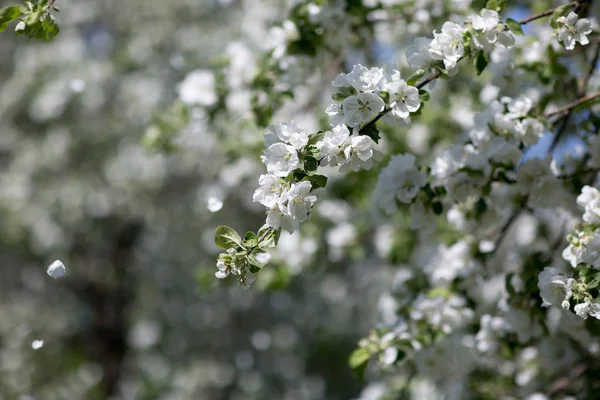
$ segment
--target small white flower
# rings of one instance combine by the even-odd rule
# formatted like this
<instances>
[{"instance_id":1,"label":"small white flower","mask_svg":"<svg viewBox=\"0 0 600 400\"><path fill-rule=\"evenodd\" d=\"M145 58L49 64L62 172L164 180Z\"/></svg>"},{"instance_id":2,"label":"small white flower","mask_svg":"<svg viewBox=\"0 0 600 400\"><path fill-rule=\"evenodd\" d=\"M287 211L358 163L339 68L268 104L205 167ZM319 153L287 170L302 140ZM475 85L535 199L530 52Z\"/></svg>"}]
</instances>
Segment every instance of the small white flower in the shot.
<instances>
[{"instance_id":1,"label":"small white flower","mask_svg":"<svg viewBox=\"0 0 600 400\"><path fill-rule=\"evenodd\" d=\"M377 207L383 210L388 214L394 213L397 209L397 202L408 204L412 202L419 192L422 187L427 183L427 175L415 168L415 157L411 154L403 154L393 156L388 164L382 171L378 179L373 198Z\"/></svg>"},{"instance_id":2,"label":"small white flower","mask_svg":"<svg viewBox=\"0 0 600 400\"><path fill-rule=\"evenodd\" d=\"M276 207L270 210L267 215L267 224L275 228L281 228L291 233L299 228L299 224L307 219L310 212L317 199L316 195L310 192L312 187L310 181L304 181L292 184L289 189L282 194Z\"/></svg>"},{"instance_id":3,"label":"small white flower","mask_svg":"<svg viewBox=\"0 0 600 400\"><path fill-rule=\"evenodd\" d=\"M49 266L47 270L47 274L53 278L57 279L62 277L64 276L66 272L66 268L64 264L59 260L56 260Z\"/></svg>"},{"instance_id":4,"label":"small white flower","mask_svg":"<svg viewBox=\"0 0 600 400\"><path fill-rule=\"evenodd\" d=\"M583 217L584 221L590 224L595 224L600 223L600 192L597 188L586 185L582 189L581 193L576 200L578 205L585 210Z\"/></svg>"},{"instance_id":5,"label":"small white flower","mask_svg":"<svg viewBox=\"0 0 600 400\"><path fill-rule=\"evenodd\" d=\"M294 148L299 150L305 147L308 143L309 138L307 133L296 125L293 120L289 124L285 123L280 124L276 126L270 125L269 129L274 136L282 142L292 145Z\"/></svg>"},{"instance_id":6,"label":"small white flower","mask_svg":"<svg viewBox=\"0 0 600 400\"><path fill-rule=\"evenodd\" d=\"M275 175L270 174L266 174L259 177L259 183L260 187L256 189L253 195L253 201L261 204L268 208L272 208L278 203L280 195L283 189L278 177Z\"/></svg>"},{"instance_id":7,"label":"small white flower","mask_svg":"<svg viewBox=\"0 0 600 400\"><path fill-rule=\"evenodd\" d=\"M332 104L330 104L326 109L325 111L330 118L331 118L330 123L331 126L336 126L342 124L344 120L343 112L340 105L336 103Z\"/></svg>"},{"instance_id":8,"label":"small white flower","mask_svg":"<svg viewBox=\"0 0 600 400\"><path fill-rule=\"evenodd\" d=\"M580 262L588 264L595 268L600 268L600 233L597 229L592 238L588 241L583 249L580 254Z\"/></svg>"},{"instance_id":9,"label":"small white flower","mask_svg":"<svg viewBox=\"0 0 600 400\"><path fill-rule=\"evenodd\" d=\"M224 262L220 260L217 262L217 266L218 270L215 274L216 277L220 279L224 279L225 278L229 275L231 271L229 266Z\"/></svg>"},{"instance_id":10,"label":"small white flower","mask_svg":"<svg viewBox=\"0 0 600 400\"><path fill-rule=\"evenodd\" d=\"M37 350L43 347L44 343L44 340L34 340L33 342L32 340L31 347L35 350Z\"/></svg>"},{"instance_id":11,"label":"small white flower","mask_svg":"<svg viewBox=\"0 0 600 400\"><path fill-rule=\"evenodd\" d=\"M576 314L583 319L587 319L590 315L595 318L600 319L600 304L596 303L593 303L589 300L585 302L575 305L574 309Z\"/></svg>"},{"instance_id":12,"label":"small white flower","mask_svg":"<svg viewBox=\"0 0 600 400\"><path fill-rule=\"evenodd\" d=\"M407 49L406 54L406 58L407 62L411 69L424 69L429 68L434 60L429 50L430 45L432 40L428 38L424 37L417 37L414 41L412 45Z\"/></svg>"},{"instance_id":13,"label":"small white flower","mask_svg":"<svg viewBox=\"0 0 600 400\"><path fill-rule=\"evenodd\" d=\"M499 16L496 11L487 9L482 9L480 16L474 16L470 17L473 29L480 32L473 32L474 34L475 44L486 51L492 51L494 44L498 43L508 48L512 46L515 42L514 35L509 30L505 30L503 25L500 24Z\"/></svg>"},{"instance_id":14,"label":"small white flower","mask_svg":"<svg viewBox=\"0 0 600 400\"><path fill-rule=\"evenodd\" d=\"M543 306L547 306L551 305L558 306L562 306L562 303L567 300L572 296L572 289L576 282L573 278L568 278L556 268L551 267L547 267L538 275L538 286L543 302Z\"/></svg>"},{"instance_id":15,"label":"small white flower","mask_svg":"<svg viewBox=\"0 0 600 400\"><path fill-rule=\"evenodd\" d=\"M380 68L374 67L370 69L359 64L354 66L352 71L347 74L339 74L333 82L334 87L346 87L351 86L359 92L373 92L381 89L381 87L383 76L383 70Z\"/></svg>"},{"instance_id":16,"label":"small white flower","mask_svg":"<svg viewBox=\"0 0 600 400\"><path fill-rule=\"evenodd\" d=\"M262 162L266 165L268 172L277 176L282 177L288 176L290 172L298 168L300 164L299 158L296 150L293 146L282 143L276 143L269 146L261 157Z\"/></svg>"},{"instance_id":17,"label":"small white flower","mask_svg":"<svg viewBox=\"0 0 600 400\"><path fill-rule=\"evenodd\" d=\"M587 45L589 41L586 35L590 34L592 31L591 23L589 19L583 18L579 19L576 13L571 11L565 18L565 16L559 17L556 21L559 26L557 33L559 42L562 42L566 50L573 50L577 41L583 45Z\"/></svg>"},{"instance_id":18,"label":"small white flower","mask_svg":"<svg viewBox=\"0 0 600 400\"><path fill-rule=\"evenodd\" d=\"M361 123L369 121L385 108L385 103L377 94L371 93L360 93L355 96L350 96L345 99L342 104L345 122L348 126L355 127L359 126Z\"/></svg>"},{"instance_id":19,"label":"small white flower","mask_svg":"<svg viewBox=\"0 0 600 400\"><path fill-rule=\"evenodd\" d=\"M380 153L373 148L377 145L370 137L364 135L360 136L356 135L350 136L349 144L343 150L345 161L340 167L340 172L345 172L350 168L354 171L361 169L369 170L373 164L373 159L379 159Z\"/></svg>"},{"instance_id":20,"label":"small white flower","mask_svg":"<svg viewBox=\"0 0 600 400\"><path fill-rule=\"evenodd\" d=\"M320 164L323 166L337 166L344 162L344 158L343 147L346 142L349 141L350 133L346 125L342 124L332 127L332 130L325 133L323 139L316 144L316 146L319 150L321 159Z\"/></svg>"},{"instance_id":21,"label":"small white flower","mask_svg":"<svg viewBox=\"0 0 600 400\"><path fill-rule=\"evenodd\" d=\"M419 92L417 88L412 86L407 85L405 81L400 79L386 85L386 88L390 94L391 112L393 116L400 118L405 121L406 124L410 123L410 113L417 111L421 104L419 96Z\"/></svg>"},{"instance_id":22,"label":"small white flower","mask_svg":"<svg viewBox=\"0 0 600 400\"><path fill-rule=\"evenodd\" d=\"M443 24L441 32L434 32L434 38L430 45L429 51L433 59L438 60L442 60L446 69L449 71L453 70L456 66L457 62L461 59L464 54L463 38L464 28L453 22L448 21Z\"/></svg>"}]
</instances>

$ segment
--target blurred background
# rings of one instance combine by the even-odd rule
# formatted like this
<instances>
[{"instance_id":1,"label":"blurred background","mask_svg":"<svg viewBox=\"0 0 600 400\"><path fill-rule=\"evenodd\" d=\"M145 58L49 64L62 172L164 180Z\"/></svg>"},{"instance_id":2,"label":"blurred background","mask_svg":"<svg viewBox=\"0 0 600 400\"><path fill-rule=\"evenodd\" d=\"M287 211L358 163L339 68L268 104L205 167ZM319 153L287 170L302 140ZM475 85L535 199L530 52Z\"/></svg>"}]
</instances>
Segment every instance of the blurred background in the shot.
<instances>
[{"instance_id":1,"label":"blurred background","mask_svg":"<svg viewBox=\"0 0 600 400\"><path fill-rule=\"evenodd\" d=\"M264 130L247 122L248 92L227 101L235 111L226 117L209 115L201 108L190 110L189 121L178 131L176 152L162 152L142 144L153 138L152 120L168 111L182 91L180 84L191 71L228 65L229 83L252 76L269 27L282 19L290 5L282 1L140 0L117 1L57 0L60 35L48 43L13 35L11 27L0 38L0 341L0 399L345 399L357 397L363 385L352 377L346 358L376 319L366 312L377 299L378 288L390 275L386 268L361 254L362 263L331 261L319 248L326 235L285 236L270 268L251 290L244 291L234 282L214 279L217 250L212 238L217 225L229 224L241 231L259 228L264 222L263 208L250 202L262 166L258 158ZM347 203L334 200L322 204L320 221L342 221L350 217ZM57 258L67 266L66 277L55 280L46 275L46 267ZM341 61L323 60L336 68L312 81L315 87L338 72ZM311 114L315 104L308 104L296 115ZM200 93L199 104L215 104ZM35 350L31 343L43 339L43 346ZM251 150L239 155L240 144ZM17 1L0 1L2 8ZM237 64L222 63L233 56Z\"/></svg>"},{"instance_id":2,"label":"blurred background","mask_svg":"<svg viewBox=\"0 0 600 400\"><path fill-rule=\"evenodd\" d=\"M398 301L393 296L412 269L421 274L436 241L451 244L463 235L445 221L437 221L436 238L426 220L418 233L411 232L406 209L387 219L374 213L369 199L384 161L370 171L329 175L328 186L301 232L282 236L271 260L250 290L242 290L233 278L215 279L217 249L212 238L217 225L230 225L239 232L256 231L264 222L264 207L251 201L259 175L265 171L259 159L267 126L293 120L310 133L329 128L326 106L331 103L331 80L357 63L382 66L389 61L406 77L410 74L402 56L416 36L429 36L447 20L462 21L472 9L481 10L485 0L412 1L376 0L303 1L269 0L55 0L60 34L48 43L13 35L13 25L0 35L0 400L165 399L379 399L383 389L356 380L348 365L348 357L373 326L397 324ZM383 126L380 146L387 156L409 151L428 163L460 133L473 127L475 114L502 93L518 97L524 77L513 79L513 54L499 48L481 79L468 65L451 80L435 82L436 94L409 129ZM560 2L537 0L506 11L516 18ZM56 281L46 274L46 267L56 259L63 261L68 273ZM520 40L553 39L549 27L540 25L540 33ZM520 57L543 63L541 50L528 49ZM0 7L16 4L18 0L0 0Z\"/></svg>"}]
</instances>

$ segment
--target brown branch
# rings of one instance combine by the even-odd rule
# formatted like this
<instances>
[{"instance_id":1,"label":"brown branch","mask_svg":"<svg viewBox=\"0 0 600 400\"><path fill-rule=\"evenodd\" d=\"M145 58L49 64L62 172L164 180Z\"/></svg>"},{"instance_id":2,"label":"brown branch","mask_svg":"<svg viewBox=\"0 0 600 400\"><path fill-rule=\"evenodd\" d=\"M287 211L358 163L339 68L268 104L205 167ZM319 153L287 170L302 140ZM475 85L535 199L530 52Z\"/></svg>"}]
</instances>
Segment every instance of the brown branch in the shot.
<instances>
[{"instance_id":1,"label":"brown branch","mask_svg":"<svg viewBox=\"0 0 600 400\"><path fill-rule=\"evenodd\" d=\"M551 9L545 11L531 16L526 18L519 21L518 20L519 24L524 25L535 20L545 17L552 14L558 7ZM580 6L580 1L574 1L565 5L569 6L576 7ZM564 6L559 6L562 7Z\"/></svg>"},{"instance_id":2,"label":"brown branch","mask_svg":"<svg viewBox=\"0 0 600 400\"><path fill-rule=\"evenodd\" d=\"M520 203L517 209L514 211L501 228L500 233L495 242L494 249L494 253L502 243L512 225L520 215L526 206L527 202L529 196L526 196Z\"/></svg>"},{"instance_id":3,"label":"brown branch","mask_svg":"<svg viewBox=\"0 0 600 400\"><path fill-rule=\"evenodd\" d=\"M583 79L578 93L578 97L584 97L586 88L592 75L596 68L596 65L600 57L600 41L596 47L595 53L590 64L590 67L587 72Z\"/></svg>"},{"instance_id":4,"label":"brown branch","mask_svg":"<svg viewBox=\"0 0 600 400\"><path fill-rule=\"evenodd\" d=\"M585 103L593 100L600 97L600 90L587 96L582 97L573 102L566 105L554 111L542 115L542 117L547 119L568 112L573 109Z\"/></svg>"}]
</instances>

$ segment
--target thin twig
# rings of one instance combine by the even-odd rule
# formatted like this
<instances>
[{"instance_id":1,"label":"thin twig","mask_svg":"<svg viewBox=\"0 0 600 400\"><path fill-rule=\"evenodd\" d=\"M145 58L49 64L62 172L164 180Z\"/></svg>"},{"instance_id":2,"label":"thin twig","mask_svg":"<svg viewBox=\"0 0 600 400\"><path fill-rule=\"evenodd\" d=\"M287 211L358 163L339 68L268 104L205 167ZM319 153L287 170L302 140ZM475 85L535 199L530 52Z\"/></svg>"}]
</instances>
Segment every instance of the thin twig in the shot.
<instances>
[{"instance_id":1,"label":"thin twig","mask_svg":"<svg viewBox=\"0 0 600 400\"><path fill-rule=\"evenodd\" d=\"M546 114L542 115L542 117L547 119L568 112L572 109L577 107L585 103L593 100L600 97L600 90L587 96L582 97L573 102L566 105Z\"/></svg>"},{"instance_id":2,"label":"thin twig","mask_svg":"<svg viewBox=\"0 0 600 400\"><path fill-rule=\"evenodd\" d=\"M567 125L568 127L569 120L572 114L572 109L569 109L564 117L564 118L560 127L557 131L554 137L548 150L548 153L551 154L562 138L564 134L567 130Z\"/></svg>"},{"instance_id":3,"label":"thin twig","mask_svg":"<svg viewBox=\"0 0 600 400\"><path fill-rule=\"evenodd\" d=\"M518 21L521 25L524 25L535 20L539 19L552 14L559 7L555 7L557 8L550 9L540 13L531 16L522 20ZM577 7L580 5L580 1L574 1L565 5L569 6Z\"/></svg>"},{"instance_id":4,"label":"thin twig","mask_svg":"<svg viewBox=\"0 0 600 400\"><path fill-rule=\"evenodd\" d=\"M518 207L511 215L501 228L500 233L498 237L495 242L494 251L496 251L502 243L512 225L520 215L525 208L528 200L528 196L526 196L521 202Z\"/></svg>"},{"instance_id":5,"label":"thin twig","mask_svg":"<svg viewBox=\"0 0 600 400\"><path fill-rule=\"evenodd\" d=\"M578 94L580 98L585 96L585 91L591 77L596 68L596 65L600 57L600 41L596 47L595 53L590 64L590 68L588 70L581 83Z\"/></svg>"},{"instance_id":6,"label":"thin twig","mask_svg":"<svg viewBox=\"0 0 600 400\"><path fill-rule=\"evenodd\" d=\"M554 394L559 391L566 388L571 382L583 374L589 367L588 365L584 364L579 364L571 369L567 376L563 376L552 383L549 388L547 394L550 395Z\"/></svg>"}]
</instances>

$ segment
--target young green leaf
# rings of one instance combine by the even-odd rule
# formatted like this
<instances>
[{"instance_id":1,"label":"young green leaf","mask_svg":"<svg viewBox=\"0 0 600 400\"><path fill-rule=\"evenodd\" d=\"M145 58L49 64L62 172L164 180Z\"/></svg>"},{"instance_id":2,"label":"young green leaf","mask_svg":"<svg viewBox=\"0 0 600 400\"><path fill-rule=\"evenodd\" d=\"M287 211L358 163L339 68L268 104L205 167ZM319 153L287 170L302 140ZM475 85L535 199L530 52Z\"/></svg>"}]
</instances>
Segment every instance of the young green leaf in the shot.
<instances>
[{"instance_id":1,"label":"young green leaf","mask_svg":"<svg viewBox=\"0 0 600 400\"><path fill-rule=\"evenodd\" d=\"M310 181L312 186L312 190L319 188L325 187L327 183L327 177L326 177L322 175L311 175L313 176L308 176L303 179L305 181Z\"/></svg>"},{"instance_id":2,"label":"young green leaf","mask_svg":"<svg viewBox=\"0 0 600 400\"><path fill-rule=\"evenodd\" d=\"M509 18L506 20L506 24L510 30L513 34L523 36L523 31L520 23L513 19Z\"/></svg>"},{"instance_id":3,"label":"young green leaf","mask_svg":"<svg viewBox=\"0 0 600 400\"><path fill-rule=\"evenodd\" d=\"M366 367L371 355L366 348L359 348L354 350L350 356L348 361L351 368L353 369L359 380L363 380Z\"/></svg>"},{"instance_id":4,"label":"young green leaf","mask_svg":"<svg viewBox=\"0 0 600 400\"><path fill-rule=\"evenodd\" d=\"M421 101L422 102L426 102L430 100L430 95L428 91L421 89L419 91L419 97Z\"/></svg>"},{"instance_id":5,"label":"young green leaf","mask_svg":"<svg viewBox=\"0 0 600 400\"><path fill-rule=\"evenodd\" d=\"M318 168L318 162L316 158L309 156L304 159L304 169L306 173L310 175L315 172Z\"/></svg>"},{"instance_id":6,"label":"young green leaf","mask_svg":"<svg viewBox=\"0 0 600 400\"><path fill-rule=\"evenodd\" d=\"M257 246L258 242L258 238L256 234L250 231L245 234L244 239L241 243L245 246L243 247L249 248Z\"/></svg>"},{"instance_id":7,"label":"young green leaf","mask_svg":"<svg viewBox=\"0 0 600 400\"><path fill-rule=\"evenodd\" d=\"M5 30L9 23L25 14L26 8L20 5L5 7L0 9L0 32Z\"/></svg>"},{"instance_id":8,"label":"young green leaf","mask_svg":"<svg viewBox=\"0 0 600 400\"><path fill-rule=\"evenodd\" d=\"M475 65L477 72L479 76L487 66L489 62L487 54L483 51L480 51L477 56L475 60Z\"/></svg>"},{"instance_id":9,"label":"young green leaf","mask_svg":"<svg viewBox=\"0 0 600 400\"><path fill-rule=\"evenodd\" d=\"M242 240L238 233L232 228L227 226L219 226L216 230L214 240L216 245L225 250L232 248L236 248L241 246Z\"/></svg>"},{"instance_id":10,"label":"young green leaf","mask_svg":"<svg viewBox=\"0 0 600 400\"><path fill-rule=\"evenodd\" d=\"M414 85L424 76L426 71L423 69L418 69L418 70L408 77L406 81L408 85Z\"/></svg>"}]
</instances>

